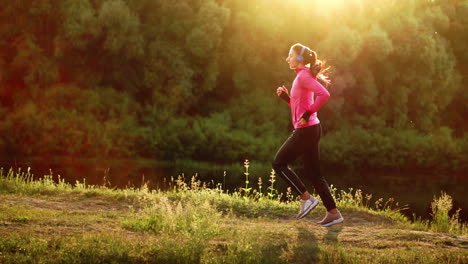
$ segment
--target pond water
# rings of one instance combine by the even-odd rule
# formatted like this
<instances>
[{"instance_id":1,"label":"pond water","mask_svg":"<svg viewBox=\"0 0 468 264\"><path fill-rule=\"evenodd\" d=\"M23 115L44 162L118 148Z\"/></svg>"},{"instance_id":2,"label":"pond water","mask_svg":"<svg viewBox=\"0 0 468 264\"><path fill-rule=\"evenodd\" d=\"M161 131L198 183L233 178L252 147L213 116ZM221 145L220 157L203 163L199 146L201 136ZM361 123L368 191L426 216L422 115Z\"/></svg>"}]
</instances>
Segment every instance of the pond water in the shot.
<instances>
[{"instance_id":1,"label":"pond water","mask_svg":"<svg viewBox=\"0 0 468 264\"><path fill-rule=\"evenodd\" d=\"M67 182L72 183L86 179L86 183L94 185L101 185L107 182L110 186L118 188L133 187L140 187L143 181L147 183L150 189L164 189L168 187L171 177L175 179L182 175L187 183L195 173L198 179L209 184L212 187L222 183L224 190L233 191L245 185L245 169L241 160L238 164L214 164L189 161L159 162L141 159L135 160L108 160L65 158L56 158L46 159L37 159L13 160L0 162L0 166L6 170L10 168L26 170L29 166L36 179L52 172L56 181L59 176ZM424 219L430 219L430 205L435 195L439 197L442 191L450 195L454 201L454 208L462 208L461 217L464 222L468 222L468 196L466 192L467 175L454 175L450 173L379 171L338 170L324 167L323 172L328 182L339 190L360 189L366 194L372 194L371 205L379 198L387 199L392 198L402 206L406 205L409 209L401 211L412 219L413 214ZM250 187L258 189L258 177L262 178L264 191L268 186L272 167L268 164L261 164L251 161L249 169ZM275 188L281 193L285 193L287 185L280 179L276 179ZM300 176L302 172L300 167L292 166ZM311 186L307 180L306 185Z\"/></svg>"}]
</instances>

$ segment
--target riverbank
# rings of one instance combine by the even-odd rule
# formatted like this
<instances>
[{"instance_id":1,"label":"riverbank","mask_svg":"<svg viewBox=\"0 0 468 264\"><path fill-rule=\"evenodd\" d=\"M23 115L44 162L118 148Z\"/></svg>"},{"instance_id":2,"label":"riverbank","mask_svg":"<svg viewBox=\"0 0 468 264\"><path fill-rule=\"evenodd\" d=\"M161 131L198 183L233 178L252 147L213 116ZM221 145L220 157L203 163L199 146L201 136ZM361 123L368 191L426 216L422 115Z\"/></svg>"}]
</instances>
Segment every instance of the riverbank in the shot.
<instances>
[{"instance_id":1,"label":"riverbank","mask_svg":"<svg viewBox=\"0 0 468 264\"><path fill-rule=\"evenodd\" d=\"M234 191L245 181L244 169L241 162L234 164L212 163L187 160L161 161L146 159L93 159L66 157L41 157L10 161L4 161L0 164L6 172L11 167L15 171L24 170L31 166L36 178L49 174L60 175L65 182L73 184L77 181L81 182L85 179L88 184L97 185L104 185L114 188L123 188L141 186L143 182L147 183L149 189L166 189L171 178L176 178L181 175L188 179L196 174L200 180L209 183L212 187L221 182L225 190ZM434 172L422 170L398 170L356 169L352 170L326 167L322 169L328 183L341 190L359 189L366 193L374 194L371 203L380 198L388 199L393 197L402 205L407 205L408 209L401 212L412 219L414 215L423 219L431 220L431 201L442 192L449 194L453 199L454 204L452 213L461 208L460 219L468 224L468 198L465 194L465 184L468 179L466 174L456 174L448 172ZM249 170L250 174L251 186L258 189L258 181L268 182L271 171L271 164L261 163L255 160L251 160ZM286 192L286 185L284 181L279 180L275 182L278 192ZM291 165L299 175L303 175L303 165L299 163ZM306 182L307 186L311 186L312 182Z\"/></svg>"},{"instance_id":2,"label":"riverbank","mask_svg":"<svg viewBox=\"0 0 468 264\"><path fill-rule=\"evenodd\" d=\"M113 189L78 183L72 186L61 181L55 182L48 176L40 180L32 180L27 173L0 176L0 263L105 263L339 263L466 263L468 259L468 240L466 226L455 224L441 215L439 223L418 222L412 223L383 201L380 207L366 204L366 196L361 193L335 192L338 205L346 220L343 224L327 228L316 225L314 221L322 217L325 211L322 205L303 220L294 220L299 203L293 199L281 203L274 194L272 199L256 194L251 190L226 194L220 189L208 189L195 179L185 182L176 180L171 183L172 189L167 191L151 191L144 185L139 188Z\"/></svg>"}]
</instances>

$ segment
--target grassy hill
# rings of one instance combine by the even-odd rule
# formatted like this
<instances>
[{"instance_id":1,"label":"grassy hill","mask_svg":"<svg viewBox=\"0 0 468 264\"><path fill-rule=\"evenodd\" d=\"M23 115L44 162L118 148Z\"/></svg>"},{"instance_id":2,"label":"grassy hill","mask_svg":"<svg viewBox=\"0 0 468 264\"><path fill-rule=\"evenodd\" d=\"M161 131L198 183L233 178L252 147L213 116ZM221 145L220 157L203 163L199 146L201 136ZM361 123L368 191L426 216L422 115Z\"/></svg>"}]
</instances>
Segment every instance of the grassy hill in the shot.
<instances>
[{"instance_id":1,"label":"grassy hill","mask_svg":"<svg viewBox=\"0 0 468 264\"><path fill-rule=\"evenodd\" d=\"M145 187L116 190L101 186L88 186L84 183L68 184L61 180L52 181L52 175L37 180L28 172L10 172L5 175L1 170L0 184L0 263L412 263L468 263L468 234L466 226L458 223L456 217L449 217L443 207L447 205L447 194L433 202L436 218L431 222L418 220L412 223L382 200L370 205L369 198L358 191L333 192L345 220L342 224L327 228L313 224L325 214L325 208L321 205L303 220L294 219L299 203L291 198L281 202L276 195L263 195L253 190L225 193L219 188L208 188L194 178L189 182L174 180L167 191L151 191Z\"/></svg>"}]
</instances>

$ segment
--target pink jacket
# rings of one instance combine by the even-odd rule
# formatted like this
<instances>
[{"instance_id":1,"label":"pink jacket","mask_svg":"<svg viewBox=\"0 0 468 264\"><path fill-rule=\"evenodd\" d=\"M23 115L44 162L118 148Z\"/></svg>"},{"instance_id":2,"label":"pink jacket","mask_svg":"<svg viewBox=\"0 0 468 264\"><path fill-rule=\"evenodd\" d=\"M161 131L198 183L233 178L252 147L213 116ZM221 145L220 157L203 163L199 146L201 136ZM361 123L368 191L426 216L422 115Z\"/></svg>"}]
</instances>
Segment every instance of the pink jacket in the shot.
<instances>
[{"instance_id":1,"label":"pink jacket","mask_svg":"<svg viewBox=\"0 0 468 264\"><path fill-rule=\"evenodd\" d=\"M317 114L318 111L326 102L329 99L330 95L326 88L322 86L310 72L308 67L295 68L297 75L293 82L290 94L290 100L288 104L291 106L292 122L295 129L298 128L312 126L320 123ZM299 120L306 111L311 115L306 125L300 126L298 124ZM314 94L318 95L314 103Z\"/></svg>"}]
</instances>

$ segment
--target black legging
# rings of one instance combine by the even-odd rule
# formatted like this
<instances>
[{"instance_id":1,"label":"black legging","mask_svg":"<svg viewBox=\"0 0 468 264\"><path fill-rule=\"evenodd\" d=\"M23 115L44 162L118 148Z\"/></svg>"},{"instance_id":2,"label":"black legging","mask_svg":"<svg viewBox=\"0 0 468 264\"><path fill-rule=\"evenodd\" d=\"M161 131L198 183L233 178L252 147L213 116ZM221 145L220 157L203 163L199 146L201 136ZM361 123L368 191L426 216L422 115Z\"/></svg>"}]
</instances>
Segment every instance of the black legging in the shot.
<instances>
[{"instance_id":1,"label":"black legging","mask_svg":"<svg viewBox=\"0 0 468 264\"><path fill-rule=\"evenodd\" d=\"M335 202L332 196L327 182L321 174L319 158L319 143L321 135L321 124L316 124L318 125L295 129L289 137L283 144L278 151L272 164L276 174L281 176L288 184L291 188L300 194L302 194L307 191L306 187L302 181L288 165L290 163L300 156L303 156L304 160L304 166L305 176L311 180L316 191L322 199L325 207L329 210L336 208Z\"/></svg>"}]
</instances>

